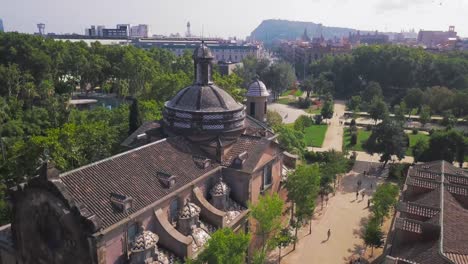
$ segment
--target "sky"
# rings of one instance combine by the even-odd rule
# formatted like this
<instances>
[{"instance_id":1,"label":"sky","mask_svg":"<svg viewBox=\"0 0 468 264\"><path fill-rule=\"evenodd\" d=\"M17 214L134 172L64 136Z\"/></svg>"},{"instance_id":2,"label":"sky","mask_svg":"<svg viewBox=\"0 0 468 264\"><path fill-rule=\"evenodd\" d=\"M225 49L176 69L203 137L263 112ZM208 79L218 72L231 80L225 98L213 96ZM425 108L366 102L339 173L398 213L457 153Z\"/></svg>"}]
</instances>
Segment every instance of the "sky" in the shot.
<instances>
[{"instance_id":1,"label":"sky","mask_svg":"<svg viewBox=\"0 0 468 264\"><path fill-rule=\"evenodd\" d=\"M113 27L117 24L150 24L152 34L167 35L171 33L185 34L187 21L191 22L193 34L209 37L227 37L236 36L245 39L264 19L282 19L320 23L326 26L335 26L348 27L363 30L373 30L399 32L403 30L447 30L449 25L453 25L460 36L468 37L468 0L234 0L78 0L0 0L0 15L6 31L15 31L31 33L37 31L36 24L41 22L46 24L46 32L83 34L85 28L91 25L104 25L109 28Z\"/></svg>"}]
</instances>

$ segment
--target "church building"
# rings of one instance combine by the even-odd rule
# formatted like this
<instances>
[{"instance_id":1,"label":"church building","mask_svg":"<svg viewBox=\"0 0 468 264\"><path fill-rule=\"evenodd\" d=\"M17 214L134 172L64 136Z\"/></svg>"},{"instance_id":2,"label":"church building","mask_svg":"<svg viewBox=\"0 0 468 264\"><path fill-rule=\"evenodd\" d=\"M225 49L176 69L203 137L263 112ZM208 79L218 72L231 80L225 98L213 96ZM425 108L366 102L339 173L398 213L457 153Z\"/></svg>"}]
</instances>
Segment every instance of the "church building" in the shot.
<instances>
[{"instance_id":1,"label":"church building","mask_svg":"<svg viewBox=\"0 0 468 264\"><path fill-rule=\"evenodd\" d=\"M202 251L206 242L217 229L227 227L237 232L250 231L248 204L257 202L261 195L273 193L285 193L281 183L282 171L295 166L294 156L283 153L272 130L267 127L264 122L268 92L261 81L255 79L247 93L247 107L237 102L225 91L213 83L212 74L213 54L203 42L193 53L195 78L193 85L183 89L171 100L165 103L162 120L145 123L123 143L127 151L68 172L60 172L54 166L53 161L44 162L37 175L14 189L11 195L13 209L12 224L0 228L0 263L42 264L57 263L109 264L130 263L174 263L185 258L194 258Z\"/></svg>"}]
</instances>

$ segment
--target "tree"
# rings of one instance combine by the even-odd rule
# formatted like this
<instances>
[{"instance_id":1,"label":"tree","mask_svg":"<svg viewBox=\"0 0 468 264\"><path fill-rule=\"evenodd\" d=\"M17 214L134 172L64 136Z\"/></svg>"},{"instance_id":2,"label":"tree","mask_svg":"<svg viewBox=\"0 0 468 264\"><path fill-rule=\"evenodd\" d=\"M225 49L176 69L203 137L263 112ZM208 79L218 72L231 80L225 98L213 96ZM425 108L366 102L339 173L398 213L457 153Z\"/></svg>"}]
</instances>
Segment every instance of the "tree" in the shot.
<instances>
[{"instance_id":1,"label":"tree","mask_svg":"<svg viewBox=\"0 0 468 264\"><path fill-rule=\"evenodd\" d=\"M410 112L411 112L411 110L415 108L419 108L423 102L424 98L424 93L421 89L417 88L412 88L408 90L406 95L403 100L405 100L404 101L408 107Z\"/></svg>"},{"instance_id":2,"label":"tree","mask_svg":"<svg viewBox=\"0 0 468 264\"><path fill-rule=\"evenodd\" d=\"M321 110L321 114L324 119L329 119L333 117L334 110L333 101L334 100L326 100L323 105Z\"/></svg>"},{"instance_id":3,"label":"tree","mask_svg":"<svg viewBox=\"0 0 468 264\"><path fill-rule=\"evenodd\" d=\"M314 123L314 119L310 116L305 115L301 115L295 120L294 124L294 128L297 132L298 131L304 132L305 128L312 126Z\"/></svg>"},{"instance_id":4,"label":"tree","mask_svg":"<svg viewBox=\"0 0 468 264\"><path fill-rule=\"evenodd\" d=\"M302 156L304 152L304 150L306 146L303 139L304 138L304 134L300 131L296 131L296 130L286 126L282 125L281 126L277 126L275 131L279 134L278 139L279 143L281 147L289 152L297 154Z\"/></svg>"},{"instance_id":5,"label":"tree","mask_svg":"<svg viewBox=\"0 0 468 264\"><path fill-rule=\"evenodd\" d=\"M285 227L287 228L284 228L274 237L272 241L272 245L275 247L278 247L279 252L278 255L278 263L281 263L281 249L288 246L289 245L294 242L294 236L292 236L291 231L289 227Z\"/></svg>"},{"instance_id":6,"label":"tree","mask_svg":"<svg viewBox=\"0 0 468 264\"><path fill-rule=\"evenodd\" d=\"M455 160L463 162L462 156L464 156L466 152L466 139L461 132L452 129L447 131L436 131L432 133L429 139L429 146L426 153L425 157L429 160L445 160L449 162L453 162Z\"/></svg>"},{"instance_id":7,"label":"tree","mask_svg":"<svg viewBox=\"0 0 468 264\"><path fill-rule=\"evenodd\" d=\"M379 83L371 81L368 84L362 92L361 94L362 102L368 104L375 98L381 98L383 97L382 93L382 89ZM362 107L365 109L367 109L367 107Z\"/></svg>"},{"instance_id":8,"label":"tree","mask_svg":"<svg viewBox=\"0 0 468 264\"><path fill-rule=\"evenodd\" d=\"M211 237L207 242L205 248L194 262L197 263L217 264L219 263L236 264L240 264L245 263L245 255L249 245L250 238L250 234L239 233L235 233L229 228L222 228L213 233Z\"/></svg>"},{"instance_id":9,"label":"tree","mask_svg":"<svg viewBox=\"0 0 468 264\"><path fill-rule=\"evenodd\" d=\"M328 94L333 94L334 92L334 85L333 83L328 76L330 74L324 73L320 73L319 77L316 79L315 80L313 85L317 94L321 96Z\"/></svg>"},{"instance_id":10,"label":"tree","mask_svg":"<svg viewBox=\"0 0 468 264\"><path fill-rule=\"evenodd\" d=\"M320 171L318 165L314 164L315 165L299 165L293 173L288 176L285 186L288 191L288 199L292 201L294 207L295 204L295 211L293 208L292 213L296 217L295 229L295 239L297 239L297 233L299 225L301 222L312 217L315 207L315 200L317 196L320 184ZM294 241L294 250L296 245Z\"/></svg>"},{"instance_id":11,"label":"tree","mask_svg":"<svg viewBox=\"0 0 468 264\"><path fill-rule=\"evenodd\" d=\"M425 124L429 122L431 118L430 113L430 107L427 105L423 105L419 114L420 120L421 123L424 128Z\"/></svg>"},{"instance_id":12,"label":"tree","mask_svg":"<svg viewBox=\"0 0 468 264\"><path fill-rule=\"evenodd\" d=\"M398 196L399 190L398 186L390 183L384 183L377 187L372 199L373 204L372 209L373 216L376 218L378 222L382 223L384 218L388 215L391 209L397 204L398 200Z\"/></svg>"},{"instance_id":13,"label":"tree","mask_svg":"<svg viewBox=\"0 0 468 264\"><path fill-rule=\"evenodd\" d=\"M138 105L138 101L137 99L133 99L132 106L131 104L129 115L129 130L128 134L130 135L131 134L135 131L141 126L143 122L142 121L141 114Z\"/></svg>"},{"instance_id":14,"label":"tree","mask_svg":"<svg viewBox=\"0 0 468 264\"><path fill-rule=\"evenodd\" d=\"M371 255L372 257L374 247L379 247L383 245L383 233L379 224L379 223L376 218L371 218L369 222L365 225L364 232L362 237L366 246L370 246L372 250Z\"/></svg>"},{"instance_id":15,"label":"tree","mask_svg":"<svg viewBox=\"0 0 468 264\"><path fill-rule=\"evenodd\" d=\"M404 123L406 119L406 116L405 116L408 110L404 101L402 101L399 105L395 105L394 108L395 119L402 123Z\"/></svg>"},{"instance_id":16,"label":"tree","mask_svg":"<svg viewBox=\"0 0 468 264\"><path fill-rule=\"evenodd\" d=\"M300 86L302 90L306 92L306 97L309 98L312 91L314 87L314 81L313 76L309 76L304 80L302 81L301 86Z\"/></svg>"},{"instance_id":17,"label":"tree","mask_svg":"<svg viewBox=\"0 0 468 264\"><path fill-rule=\"evenodd\" d=\"M348 102L347 106L350 111L358 111L360 108L362 104L362 101L361 96L357 95L358 96L352 96L350 100Z\"/></svg>"},{"instance_id":18,"label":"tree","mask_svg":"<svg viewBox=\"0 0 468 264\"><path fill-rule=\"evenodd\" d=\"M262 237L262 249L264 252L268 241L267 241L270 235L274 235L276 231L278 231L281 226L281 218L283 206L283 202L277 193L272 194L274 195L269 195L261 196L258 201L256 205L250 204L249 207L251 211L251 216L256 222L256 234Z\"/></svg>"},{"instance_id":19,"label":"tree","mask_svg":"<svg viewBox=\"0 0 468 264\"><path fill-rule=\"evenodd\" d=\"M453 115L451 110L445 110L443 114L443 118L441 122L441 125L445 126L448 129L450 129L454 127L456 123L456 119L454 115Z\"/></svg>"},{"instance_id":20,"label":"tree","mask_svg":"<svg viewBox=\"0 0 468 264\"><path fill-rule=\"evenodd\" d=\"M425 160L424 156L426 153L428 149L428 144L427 140L419 139L412 148L412 153L414 158L414 162L417 163L418 161L422 161Z\"/></svg>"},{"instance_id":21,"label":"tree","mask_svg":"<svg viewBox=\"0 0 468 264\"><path fill-rule=\"evenodd\" d=\"M373 130L369 138L363 146L366 151L371 154L377 153L381 154L380 162L384 162L383 167L385 167L388 161L391 159L392 155L396 155L401 161L405 156L405 152L407 148L407 136L404 132L403 128L399 124L387 118L383 120L383 122L377 125Z\"/></svg>"},{"instance_id":22,"label":"tree","mask_svg":"<svg viewBox=\"0 0 468 264\"><path fill-rule=\"evenodd\" d=\"M371 118L375 120L375 124L377 124L377 121L385 119L388 115L388 109L386 104L381 97L374 97L371 102L369 106L369 110L368 111Z\"/></svg>"},{"instance_id":23,"label":"tree","mask_svg":"<svg viewBox=\"0 0 468 264\"><path fill-rule=\"evenodd\" d=\"M274 98L277 99L281 93L289 88L296 80L294 70L292 66L289 63L281 61L273 64L270 66L268 71L263 78L266 85L268 87L272 90Z\"/></svg>"},{"instance_id":24,"label":"tree","mask_svg":"<svg viewBox=\"0 0 468 264\"><path fill-rule=\"evenodd\" d=\"M273 128L280 126L282 123L282 119L281 115L277 112L272 110L268 110L267 113L266 117L266 121L268 125L269 126Z\"/></svg>"}]
</instances>

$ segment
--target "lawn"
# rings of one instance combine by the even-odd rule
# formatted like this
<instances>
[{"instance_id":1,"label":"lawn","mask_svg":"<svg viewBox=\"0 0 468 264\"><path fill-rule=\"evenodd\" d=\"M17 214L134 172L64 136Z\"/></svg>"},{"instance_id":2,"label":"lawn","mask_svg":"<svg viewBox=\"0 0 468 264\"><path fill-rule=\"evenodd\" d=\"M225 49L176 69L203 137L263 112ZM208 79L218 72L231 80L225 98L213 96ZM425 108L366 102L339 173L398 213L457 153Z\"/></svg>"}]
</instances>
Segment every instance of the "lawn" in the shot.
<instances>
[{"instance_id":1,"label":"lawn","mask_svg":"<svg viewBox=\"0 0 468 264\"><path fill-rule=\"evenodd\" d=\"M284 104L288 105L289 104L295 101L288 99L290 98L285 97L283 98L281 98L275 101L275 103Z\"/></svg>"},{"instance_id":2,"label":"lawn","mask_svg":"<svg viewBox=\"0 0 468 264\"><path fill-rule=\"evenodd\" d=\"M323 143L327 129L328 126L326 124L323 124L319 125L314 125L307 127L304 131L304 142L307 147L313 146L311 147L321 147ZM294 129L294 123L290 123L292 124L286 124L284 125L288 127Z\"/></svg>"},{"instance_id":3,"label":"lawn","mask_svg":"<svg viewBox=\"0 0 468 264\"><path fill-rule=\"evenodd\" d=\"M294 89L296 90L287 90L283 92L280 96L283 97L291 95L298 96L296 97L302 96L303 92L303 91L299 89Z\"/></svg>"},{"instance_id":4,"label":"lawn","mask_svg":"<svg viewBox=\"0 0 468 264\"><path fill-rule=\"evenodd\" d=\"M321 108L311 109L313 108L309 108L305 110L307 113L312 114L321 114Z\"/></svg>"},{"instance_id":5,"label":"lawn","mask_svg":"<svg viewBox=\"0 0 468 264\"><path fill-rule=\"evenodd\" d=\"M371 133L371 131L367 131L363 129L359 129L358 132L357 144L354 146L350 146L350 141L349 128L346 128L345 130L343 143L345 147L346 147L351 150L360 151L364 151L362 147L362 144L370 137ZM425 134L419 133L415 135L411 133L409 135L408 133L410 143L410 147L407 149L405 154L408 156L412 156L411 149L412 145L413 147L419 139L425 140L429 140L429 136Z\"/></svg>"},{"instance_id":6,"label":"lawn","mask_svg":"<svg viewBox=\"0 0 468 264\"><path fill-rule=\"evenodd\" d=\"M304 131L304 141L307 147L308 146L317 147L321 147L323 143L327 129L328 126L324 124L320 124L322 125L313 125L309 127L307 127Z\"/></svg>"}]
</instances>

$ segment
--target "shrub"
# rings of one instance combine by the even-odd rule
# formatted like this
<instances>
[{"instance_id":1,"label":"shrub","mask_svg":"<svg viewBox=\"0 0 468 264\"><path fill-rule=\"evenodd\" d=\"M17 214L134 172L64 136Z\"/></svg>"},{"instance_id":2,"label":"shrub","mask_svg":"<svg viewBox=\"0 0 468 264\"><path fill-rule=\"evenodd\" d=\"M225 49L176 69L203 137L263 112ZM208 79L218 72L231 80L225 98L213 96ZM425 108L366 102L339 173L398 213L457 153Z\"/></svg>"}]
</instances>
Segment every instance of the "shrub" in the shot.
<instances>
[{"instance_id":1,"label":"shrub","mask_svg":"<svg viewBox=\"0 0 468 264\"><path fill-rule=\"evenodd\" d=\"M314 116L315 122L315 124L321 124L322 120L322 116L320 115L316 115Z\"/></svg>"},{"instance_id":2,"label":"shrub","mask_svg":"<svg viewBox=\"0 0 468 264\"><path fill-rule=\"evenodd\" d=\"M306 98L303 98L301 96L297 102L297 107L301 109L307 109L311 106L311 102L310 99Z\"/></svg>"},{"instance_id":3,"label":"shrub","mask_svg":"<svg viewBox=\"0 0 468 264\"><path fill-rule=\"evenodd\" d=\"M413 128L412 130L412 134L415 135L419 134L418 133L418 129L417 128Z\"/></svg>"},{"instance_id":4,"label":"shrub","mask_svg":"<svg viewBox=\"0 0 468 264\"><path fill-rule=\"evenodd\" d=\"M350 126L356 126L356 120L353 118L350 123Z\"/></svg>"},{"instance_id":5,"label":"shrub","mask_svg":"<svg viewBox=\"0 0 468 264\"><path fill-rule=\"evenodd\" d=\"M367 131L372 131L373 126L371 125L367 125L366 128Z\"/></svg>"},{"instance_id":6,"label":"shrub","mask_svg":"<svg viewBox=\"0 0 468 264\"><path fill-rule=\"evenodd\" d=\"M357 134L356 132L352 132L351 134L350 141L350 145L354 146L355 145L357 144Z\"/></svg>"},{"instance_id":7,"label":"shrub","mask_svg":"<svg viewBox=\"0 0 468 264\"><path fill-rule=\"evenodd\" d=\"M399 163L401 164L391 164L389 168L389 174L388 179L397 181L399 185L399 186L403 186L408 168L409 168L409 164L403 163Z\"/></svg>"}]
</instances>

